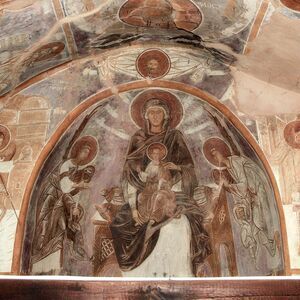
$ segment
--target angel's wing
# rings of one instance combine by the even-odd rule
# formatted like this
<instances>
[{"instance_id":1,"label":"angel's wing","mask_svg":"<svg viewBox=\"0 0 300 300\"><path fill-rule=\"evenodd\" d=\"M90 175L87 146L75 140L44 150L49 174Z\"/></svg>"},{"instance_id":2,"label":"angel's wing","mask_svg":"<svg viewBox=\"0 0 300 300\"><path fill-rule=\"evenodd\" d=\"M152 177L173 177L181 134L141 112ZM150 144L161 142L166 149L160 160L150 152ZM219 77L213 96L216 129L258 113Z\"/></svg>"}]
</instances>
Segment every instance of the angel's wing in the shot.
<instances>
[{"instance_id":1,"label":"angel's wing","mask_svg":"<svg viewBox=\"0 0 300 300\"><path fill-rule=\"evenodd\" d=\"M205 109L208 113L208 114L213 121L215 123L224 139L228 142L231 148L233 156L234 155L240 156L241 154L241 152L237 144L236 144L227 130L228 130L226 124L222 124L222 123L218 116L209 110L210 109L205 108Z\"/></svg>"},{"instance_id":2,"label":"angel's wing","mask_svg":"<svg viewBox=\"0 0 300 300\"><path fill-rule=\"evenodd\" d=\"M75 132L70 142L69 143L67 148L63 157L63 160L65 160L68 158L70 150L75 142L81 134L87 124L92 117L93 117L100 107L102 107L102 104L96 106L89 114L85 116L84 120L83 120L78 128Z\"/></svg>"}]
</instances>

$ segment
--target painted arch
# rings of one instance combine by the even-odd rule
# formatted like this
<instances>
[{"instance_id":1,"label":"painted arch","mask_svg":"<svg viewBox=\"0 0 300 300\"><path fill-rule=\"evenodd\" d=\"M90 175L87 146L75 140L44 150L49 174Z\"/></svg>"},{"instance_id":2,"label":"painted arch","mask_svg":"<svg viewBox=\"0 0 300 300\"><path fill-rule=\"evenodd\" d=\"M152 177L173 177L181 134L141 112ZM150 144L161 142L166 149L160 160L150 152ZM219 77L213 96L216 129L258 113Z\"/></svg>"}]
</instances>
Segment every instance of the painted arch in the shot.
<instances>
[{"instance_id":1,"label":"painted arch","mask_svg":"<svg viewBox=\"0 0 300 300\"><path fill-rule=\"evenodd\" d=\"M224 273L222 266L226 265L232 276L271 275L286 274L289 265L285 227L278 189L266 158L250 133L232 112L214 98L201 90L182 83L157 80L153 82L140 81L118 86L118 95L107 89L86 100L69 113L42 151L29 180L26 190L17 231L14 253L13 271L25 274L55 274L109 277L114 276L170 277L219 276ZM163 111L165 127L158 132L151 132L153 122L149 114L154 110ZM165 148L165 153L156 162L149 152L152 145ZM176 253L187 259L178 267L173 266ZM87 151L84 163L77 154L83 148ZM226 262L220 261L226 252ZM132 213L136 209L138 218ZM220 244L225 250L220 252ZM221 152L223 160L218 159Z\"/></svg>"}]
</instances>

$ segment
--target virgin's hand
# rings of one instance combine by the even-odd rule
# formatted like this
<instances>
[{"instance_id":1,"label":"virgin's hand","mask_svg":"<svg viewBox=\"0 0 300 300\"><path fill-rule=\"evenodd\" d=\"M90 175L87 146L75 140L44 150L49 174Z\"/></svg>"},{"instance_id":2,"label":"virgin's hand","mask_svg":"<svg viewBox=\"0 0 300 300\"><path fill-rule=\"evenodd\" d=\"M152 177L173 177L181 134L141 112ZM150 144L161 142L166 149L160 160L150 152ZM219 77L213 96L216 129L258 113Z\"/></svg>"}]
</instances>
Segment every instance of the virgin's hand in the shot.
<instances>
[{"instance_id":1,"label":"virgin's hand","mask_svg":"<svg viewBox=\"0 0 300 300\"><path fill-rule=\"evenodd\" d=\"M168 163L164 164L164 167L168 169L169 170L181 170L181 168L173 163L171 162L166 162Z\"/></svg>"}]
</instances>

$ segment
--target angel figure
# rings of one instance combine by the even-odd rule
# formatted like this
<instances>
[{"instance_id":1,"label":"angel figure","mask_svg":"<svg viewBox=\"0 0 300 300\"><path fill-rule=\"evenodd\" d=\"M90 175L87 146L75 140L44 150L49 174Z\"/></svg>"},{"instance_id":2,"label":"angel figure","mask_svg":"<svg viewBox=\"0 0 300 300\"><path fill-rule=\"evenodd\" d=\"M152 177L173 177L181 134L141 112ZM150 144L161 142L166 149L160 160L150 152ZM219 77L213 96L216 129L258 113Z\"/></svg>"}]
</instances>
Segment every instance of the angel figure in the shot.
<instances>
[{"instance_id":1,"label":"angel figure","mask_svg":"<svg viewBox=\"0 0 300 300\"><path fill-rule=\"evenodd\" d=\"M215 169L213 173L218 173L217 183L224 187L226 191L234 195L234 215L241 228L241 239L244 247L249 248L250 254L256 261L259 247L265 247L270 256L274 257L276 252L276 248L280 249L280 239L279 232L274 230L270 214L270 208L269 199L271 192L269 184L265 174L252 160L244 156L232 154L227 144L220 138L214 137L209 139L204 143L203 152L207 160L215 166L222 169Z\"/></svg>"},{"instance_id":2,"label":"angel figure","mask_svg":"<svg viewBox=\"0 0 300 300\"><path fill-rule=\"evenodd\" d=\"M95 110L86 117L77 130L67 148L62 160L51 172L42 186L37 206L35 232L33 240L33 246L31 258L31 272L36 273L45 273L45 266L47 269L47 259L59 256L60 258L57 268L60 269L64 264L64 259L65 245L69 249L71 256L78 260L84 260L89 259L84 248L83 236L80 223L84 215L84 207L79 203L80 193L87 188L95 172L95 167L90 163L95 159L98 149L98 144L96 139L92 136L85 136L79 137L88 121L95 112Z\"/></svg>"}]
</instances>

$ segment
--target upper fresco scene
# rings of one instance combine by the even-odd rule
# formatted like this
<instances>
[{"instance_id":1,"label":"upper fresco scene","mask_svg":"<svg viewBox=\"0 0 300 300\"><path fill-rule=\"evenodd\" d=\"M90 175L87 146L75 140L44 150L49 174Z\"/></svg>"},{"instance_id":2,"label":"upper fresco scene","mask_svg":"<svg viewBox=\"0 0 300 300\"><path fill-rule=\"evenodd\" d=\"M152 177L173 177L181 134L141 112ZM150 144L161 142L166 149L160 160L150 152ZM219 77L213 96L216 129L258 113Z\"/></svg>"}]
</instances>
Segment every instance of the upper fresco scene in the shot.
<instances>
[{"instance_id":1,"label":"upper fresco scene","mask_svg":"<svg viewBox=\"0 0 300 300\"><path fill-rule=\"evenodd\" d=\"M145 278L256 276L276 276L300 274L300 2L295 0L6 0L0 3L0 274L31 275L72 275L102 277Z\"/></svg>"}]
</instances>

